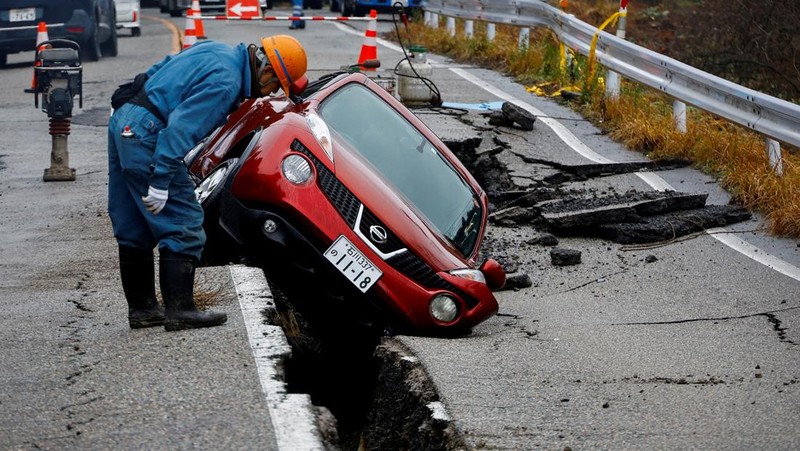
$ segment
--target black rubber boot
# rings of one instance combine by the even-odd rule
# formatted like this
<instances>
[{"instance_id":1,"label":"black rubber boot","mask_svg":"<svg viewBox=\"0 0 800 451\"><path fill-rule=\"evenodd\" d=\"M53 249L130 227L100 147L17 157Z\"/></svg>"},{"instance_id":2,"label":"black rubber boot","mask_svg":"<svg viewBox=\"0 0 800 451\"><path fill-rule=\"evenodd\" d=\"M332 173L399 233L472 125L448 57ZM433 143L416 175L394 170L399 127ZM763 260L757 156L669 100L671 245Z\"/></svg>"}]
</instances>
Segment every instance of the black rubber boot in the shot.
<instances>
[{"instance_id":1,"label":"black rubber boot","mask_svg":"<svg viewBox=\"0 0 800 451\"><path fill-rule=\"evenodd\" d=\"M199 311L194 304L193 295L196 262L190 257L172 252L165 249L160 251L160 281L161 291L165 306L165 319L164 326L167 331L174 331L186 329L218 326L223 324L228 320L225 313Z\"/></svg>"},{"instance_id":2,"label":"black rubber boot","mask_svg":"<svg viewBox=\"0 0 800 451\"><path fill-rule=\"evenodd\" d=\"M152 250L135 248L119 245L120 273L124 292L128 305L128 318L130 327L134 329L160 326L164 324L164 310L156 299L155 290L154 259Z\"/></svg>"}]
</instances>

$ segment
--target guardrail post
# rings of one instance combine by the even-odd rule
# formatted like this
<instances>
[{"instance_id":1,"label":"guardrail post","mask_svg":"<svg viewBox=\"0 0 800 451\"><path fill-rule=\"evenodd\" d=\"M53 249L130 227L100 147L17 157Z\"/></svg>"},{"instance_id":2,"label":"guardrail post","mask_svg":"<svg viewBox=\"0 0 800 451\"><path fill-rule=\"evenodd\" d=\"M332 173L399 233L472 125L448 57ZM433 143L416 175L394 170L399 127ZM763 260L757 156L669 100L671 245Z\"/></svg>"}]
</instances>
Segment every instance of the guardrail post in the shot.
<instances>
[{"instance_id":1,"label":"guardrail post","mask_svg":"<svg viewBox=\"0 0 800 451\"><path fill-rule=\"evenodd\" d=\"M780 143L777 141L767 137L766 141L766 145L769 157L770 165L774 171L777 176L783 176L783 169L781 152Z\"/></svg>"},{"instance_id":2,"label":"guardrail post","mask_svg":"<svg viewBox=\"0 0 800 451\"><path fill-rule=\"evenodd\" d=\"M424 11L424 23L426 26L430 26L431 20L431 15L432 15L428 10Z\"/></svg>"},{"instance_id":3,"label":"guardrail post","mask_svg":"<svg viewBox=\"0 0 800 451\"><path fill-rule=\"evenodd\" d=\"M620 78L618 74L609 70L606 77L606 96L612 98L618 98L620 91ZM616 30L616 36L625 39L626 29L627 6L628 0L621 0L620 4L618 20Z\"/></svg>"},{"instance_id":4,"label":"guardrail post","mask_svg":"<svg viewBox=\"0 0 800 451\"><path fill-rule=\"evenodd\" d=\"M456 22L454 17L447 17L446 20L446 28L450 36L455 36L456 32Z\"/></svg>"},{"instance_id":5,"label":"guardrail post","mask_svg":"<svg viewBox=\"0 0 800 451\"><path fill-rule=\"evenodd\" d=\"M436 29L438 29L439 23L439 14L435 13L432 13L431 16L431 22L430 24L431 28Z\"/></svg>"},{"instance_id":6,"label":"guardrail post","mask_svg":"<svg viewBox=\"0 0 800 451\"><path fill-rule=\"evenodd\" d=\"M520 49L524 49L529 47L530 33L530 28L522 28L519 30L518 43Z\"/></svg>"},{"instance_id":7,"label":"guardrail post","mask_svg":"<svg viewBox=\"0 0 800 451\"><path fill-rule=\"evenodd\" d=\"M686 104L676 99L673 102L673 119L676 129L677 130L682 133L686 133L687 131Z\"/></svg>"},{"instance_id":8,"label":"guardrail post","mask_svg":"<svg viewBox=\"0 0 800 451\"><path fill-rule=\"evenodd\" d=\"M487 25L487 39L492 42L495 38L496 34L496 26L494 23L490 23L488 24Z\"/></svg>"},{"instance_id":9,"label":"guardrail post","mask_svg":"<svg viewBox=\"0 0 800 451\"><path fill-rule=\"evenodd\" d=\"M474 35L474 22L471 20L466 20L464 24L464 31L467 38L472 38Z\"/></svg>"}]
</instances>

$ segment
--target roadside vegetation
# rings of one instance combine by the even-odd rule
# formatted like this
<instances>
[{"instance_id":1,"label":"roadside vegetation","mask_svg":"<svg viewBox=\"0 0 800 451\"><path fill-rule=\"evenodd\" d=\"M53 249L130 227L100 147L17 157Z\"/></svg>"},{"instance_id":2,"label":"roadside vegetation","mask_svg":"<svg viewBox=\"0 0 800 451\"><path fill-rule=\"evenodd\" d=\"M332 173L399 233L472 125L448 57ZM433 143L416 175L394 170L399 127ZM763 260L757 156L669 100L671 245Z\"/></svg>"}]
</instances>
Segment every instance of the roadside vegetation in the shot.
<instances>
[{"instance_id":1,"label":"roadside vegetation","mask_svg":"<svg viewBox=\"0 0 800 451\"><path fill-rule=\"evenodd\" d=\"M532 29L528 48L519 49L516 27L497 25L495 40L488 41L484 23L474 22L474 37L467 39L463 32L463 22L458 19L456 36L450 37L442 20L439 29L426 28L420 16L412 18L407 30L400 26L400 37L404 45L419 44L455 60L493 69L513 76L532 93L549 96L567 103L592 121L612 138L653 158L681 157L691 160L696 168L714 176L739 204L759 212L766 218L765 230L776 235L800 238L800 151L783 143L783 176L776 175L770 165L764 137L687 105L687 133L676 132L672 117L672 99L656 91L623 79L620 98L613 100L604 98L603 78L606 70L599 68L590 77L587 58L575 54L574 64L562 67L558 39L546 29ZM656 1L634 0L629 3L627 35L634 42L735 82L796 103L800 100L800 24L800 3L795 0L764 1L757 9L752 2L713 0L672 0ZM575 0L568 3L567 11L596 27L618 10L619 1ZM780 48L769 47L780 39ZM552 6L559 7L560 1L549 1ZM613 26L605 30L614 33ZM704 31L708 36L697 36Z\"/></svg>"}]
</instances>

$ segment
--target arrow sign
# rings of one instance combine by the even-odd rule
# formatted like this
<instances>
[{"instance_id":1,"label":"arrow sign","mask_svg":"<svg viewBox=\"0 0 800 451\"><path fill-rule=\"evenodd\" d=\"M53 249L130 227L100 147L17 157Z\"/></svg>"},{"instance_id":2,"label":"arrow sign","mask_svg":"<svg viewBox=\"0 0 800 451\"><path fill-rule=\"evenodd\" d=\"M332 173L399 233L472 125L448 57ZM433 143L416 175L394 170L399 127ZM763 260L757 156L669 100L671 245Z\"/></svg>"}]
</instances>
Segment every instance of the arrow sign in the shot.
<instances>
[{"instance_id":1,"label":"arrow sign","mask_svg":"<svg viewBox=\"0 0 800 451\"><path fill-rule=\"evenodd\" d=\"M227 17L244 18L251 18L259 16L260 9L258 4L258 0L228 0L226 5Z\"/></svg>"}]
</instances>

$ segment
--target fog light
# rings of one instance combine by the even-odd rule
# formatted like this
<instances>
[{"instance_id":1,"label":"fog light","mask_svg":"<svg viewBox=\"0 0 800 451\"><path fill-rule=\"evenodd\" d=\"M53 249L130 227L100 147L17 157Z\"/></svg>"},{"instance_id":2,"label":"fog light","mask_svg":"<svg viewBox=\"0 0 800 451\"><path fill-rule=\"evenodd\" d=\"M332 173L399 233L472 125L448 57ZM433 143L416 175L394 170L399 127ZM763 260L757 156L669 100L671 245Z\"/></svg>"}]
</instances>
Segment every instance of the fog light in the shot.
<instances>
[{"instance_id":1,"label":"fog light","mask_svg":"<svg viewBox=\"0 0 800 451\"><path fill-rule=\"evenodd\" d=\"M277 229L278 227L277 223L274 220L270 219L266 219L262 227L264 232L268 234L274 233Z\"/></svg>"},{"instance_id":2,"label":"fog light","mask_svg":"<svg viewBox=\"0 0 800 451\"><path fill-rule=\"evenodd\" d=\"M456 301L448 295L440 294L433 298L430 303L429 308L430 314L437 320L441 322L451 322L458 316L458 306Z\"/></svg>"},{"instance_id":3,"label":"fog light","mask_svg":"<svg viewBox=\"0 0 800 451\"><path fill-rule=\"evenodd\" d=\"M283 174L286 179L295 184L303 184L309 181L313 173L312 172L309 162L303 157L297 154L291 154L282 161L281 168Z\"/></svg>"}]
</instances>

